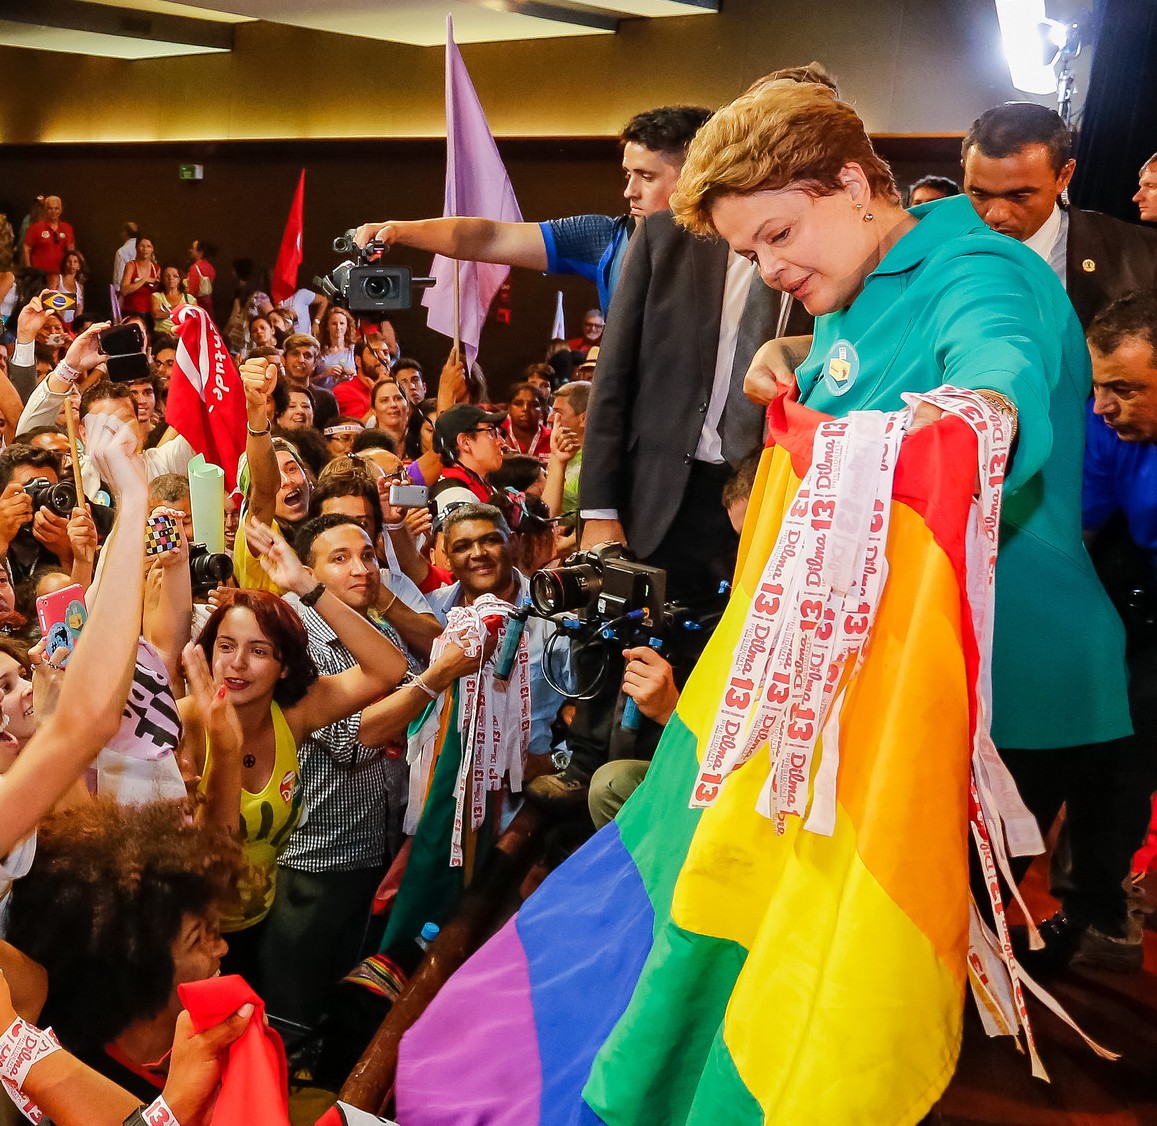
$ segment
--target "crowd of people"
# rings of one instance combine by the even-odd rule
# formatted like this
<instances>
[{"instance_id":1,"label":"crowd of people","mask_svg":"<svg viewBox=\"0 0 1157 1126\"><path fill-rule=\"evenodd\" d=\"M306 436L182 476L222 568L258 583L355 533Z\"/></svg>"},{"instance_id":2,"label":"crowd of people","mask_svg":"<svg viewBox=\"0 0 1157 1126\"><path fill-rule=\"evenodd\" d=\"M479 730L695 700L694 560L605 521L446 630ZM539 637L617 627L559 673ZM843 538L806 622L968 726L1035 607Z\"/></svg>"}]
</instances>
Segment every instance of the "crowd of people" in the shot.
<instances>
[{"instance_id":1,"label":"crowd of people","mask_svg":"<svg viewBox=\"0 0 1157 1126\"><path fill-rule=\"evenodd\" d=\"M611 821L641 782L711 627L570 652L558 620L526 612L533 575L614 542L663 575L665 598L694 604L730 577L765 435L765 408L787 398L829 415L900 407L900 394L948 384L974 390L1004 413L1014 431L997 587L993 738L1042 834L1067 809L1051 880L1062 909L1041 926L1045 948L1024 954L1037 969L1141 969L1144 907L1137 891L1157 774L1153 753L1157 523L1157 232L1069 206L1072 133L1054 112L1026 102L995 107L973 123L962 145L962 186L941 175L918 179L905 199L822 66L771 74L719 114L684 105L640 113L621 134L628 214L512 224L467 218L366 222L357 236L465 258L586 276L599 290L576 338L552 341L496 397L453 349L437 374L406 354L389 320L364 321L306 288L273 300L251 262L234 263L239 289L222 302L208 240L195 240L182 263L158 258L152 237L127 222L113 269L116 323L140 325L148 368L115 382L86 298L90 271L57 195L42 198L20 227L0 221L0 556L0 1024L36 1043L34 1065L0 1078L59 1122L119 1122L141 1105L166 1106L179 1123L198 1122L220 1087L222 1050L247 1031L253 1004L193 1032L183 988L240 973L280 1029L324 1054L356 989L389 1003L403 986L417 941L452 919L463 892L524 799L586 835ZM198 450L168 415L185 305L215 318L244 398L244 451L224 507L223 572L207 578L188 472ZM1139 171L1139 220L1157 222L1157 155ZM495 655L517 619L515 671L495 672Z\"/></svg>"}]
</instances>

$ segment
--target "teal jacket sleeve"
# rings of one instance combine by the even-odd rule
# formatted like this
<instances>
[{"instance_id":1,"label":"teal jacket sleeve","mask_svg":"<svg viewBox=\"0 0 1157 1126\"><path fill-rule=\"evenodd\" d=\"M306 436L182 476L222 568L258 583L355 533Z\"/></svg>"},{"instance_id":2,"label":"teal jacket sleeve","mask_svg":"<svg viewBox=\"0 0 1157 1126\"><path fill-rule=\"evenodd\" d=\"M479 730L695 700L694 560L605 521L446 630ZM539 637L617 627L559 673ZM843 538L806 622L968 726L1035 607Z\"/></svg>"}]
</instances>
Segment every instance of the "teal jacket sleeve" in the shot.
<instances>
[{"instance_id":1,"label":"teal jacket sleeve","mask_svg":"<svg viewBox=\"0 0 1157 1126\"><path fill-rule=\"evenodd\" d=\"M1009 398L1018 410L1018 442L1005 487L1012 493L1043 467L1052 450L1053 436L1049 405L1061 379L1064 327L1047 287L1020 263L991 252L947 256L942 263L930 263L941 284L938 300L930 305L927 331L946 384L968 389L991 389Z\"/></svg>"}]
</instances>

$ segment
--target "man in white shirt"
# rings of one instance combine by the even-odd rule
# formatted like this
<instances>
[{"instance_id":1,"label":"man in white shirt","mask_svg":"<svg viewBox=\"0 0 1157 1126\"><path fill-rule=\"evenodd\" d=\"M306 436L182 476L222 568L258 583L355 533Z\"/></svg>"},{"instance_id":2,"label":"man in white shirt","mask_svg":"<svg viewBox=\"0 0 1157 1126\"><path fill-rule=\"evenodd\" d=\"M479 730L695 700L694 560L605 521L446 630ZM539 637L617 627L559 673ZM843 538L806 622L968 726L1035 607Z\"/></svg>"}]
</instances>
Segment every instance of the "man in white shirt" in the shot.
<instances>
[{"instance_id":1,"label":"man in white shirt","mask_svg":"<svg viewBox=\"0 0 1157 1126\"><path fill-rule=\"evenodd\" d=\"M1157 233L1097 212L1078 210L1061 202L1076 169L1070 129L1056 112L1036 103L1012 102L988 110L974 122L963 142L964 189L985 224L1024 243L1048 262L1066 289L1083 326L1112 301L1133 290L1157 286Z\"/></svg>"},{"instance_id":2,"label":"man in white shirt","mask_svg":"<svg viewBox=\"0 0 1157 1126\"><path fill-rule=\"evenodd\" d=\"M127 264L136 257L136 243L138 231L138 225L132 221L127 221L122 228L122 234L125 240L115 253L112 274L112 284L114 288L119 289L122 276Z\"/></svg>"}]
</instances>

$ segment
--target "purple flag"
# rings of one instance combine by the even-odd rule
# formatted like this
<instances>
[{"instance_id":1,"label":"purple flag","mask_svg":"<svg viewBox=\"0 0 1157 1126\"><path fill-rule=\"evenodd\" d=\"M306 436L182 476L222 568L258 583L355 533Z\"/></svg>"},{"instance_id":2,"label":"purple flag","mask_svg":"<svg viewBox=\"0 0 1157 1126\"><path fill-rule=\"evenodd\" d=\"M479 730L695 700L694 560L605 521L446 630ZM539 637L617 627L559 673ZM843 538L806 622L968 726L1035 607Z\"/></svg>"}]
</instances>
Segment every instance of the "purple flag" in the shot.
<instances>
[{"instance_id":1,"label":"purple flag","mask_svg":"<svg viewBox=\"0 0 1157 1126\"><path fill-rule=\"evenodd\" d=\"M521 223L522 215L477 95L453 38L452 17L447 17L446 73L447 165L444 213L445 217L472 216ZM459 331L468 367L476 360L482 326L494 297L509 274L509 266L465 261L458 263L460 292ZM423 296L423 304L428 308L428 327L453 338L455 334L454 315L454 261L439 255L434 258L431 271L438 283Z\"/></svg>"}]
</instances>

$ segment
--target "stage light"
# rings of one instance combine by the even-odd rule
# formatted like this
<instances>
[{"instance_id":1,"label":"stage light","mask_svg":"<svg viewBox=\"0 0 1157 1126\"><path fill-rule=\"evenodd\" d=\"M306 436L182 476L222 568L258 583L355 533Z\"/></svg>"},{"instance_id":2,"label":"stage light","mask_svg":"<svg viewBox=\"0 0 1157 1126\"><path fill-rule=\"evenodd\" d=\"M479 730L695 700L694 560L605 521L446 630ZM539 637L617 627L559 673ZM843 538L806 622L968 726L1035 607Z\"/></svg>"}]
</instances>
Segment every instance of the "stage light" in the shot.
<instances>
[{"instance_id":1,"label":"stage light","mask_svg":"<svg viewBox=\"0 0 1157 1126\"><path fill-rule=\"evenodd\" d=\"M1046 17L1044 0L995 0L1005 55L1014 87L1027 93L1051 94L1057 91L1057 81L1053 66L1060 47L1051 41L1052 22Z\"/></svg>"}]
</instances>

